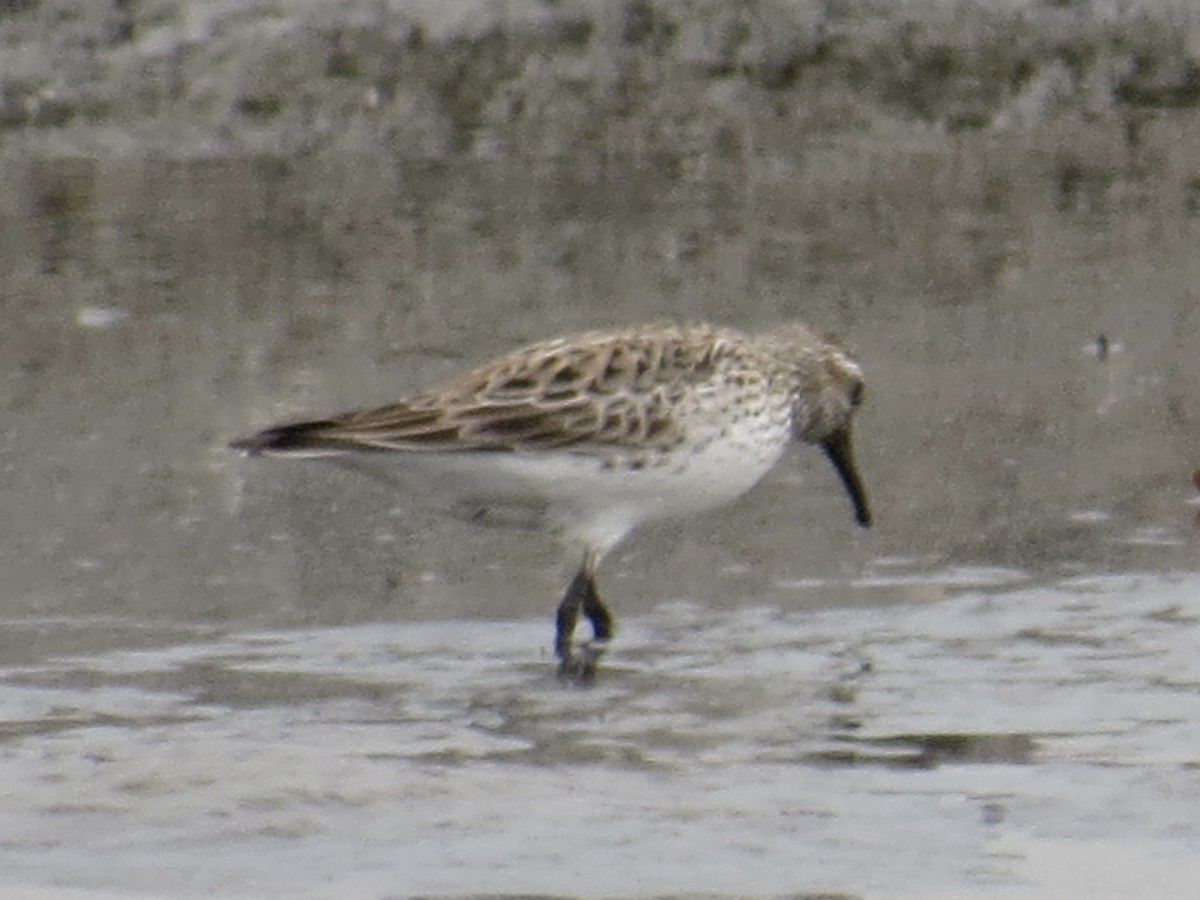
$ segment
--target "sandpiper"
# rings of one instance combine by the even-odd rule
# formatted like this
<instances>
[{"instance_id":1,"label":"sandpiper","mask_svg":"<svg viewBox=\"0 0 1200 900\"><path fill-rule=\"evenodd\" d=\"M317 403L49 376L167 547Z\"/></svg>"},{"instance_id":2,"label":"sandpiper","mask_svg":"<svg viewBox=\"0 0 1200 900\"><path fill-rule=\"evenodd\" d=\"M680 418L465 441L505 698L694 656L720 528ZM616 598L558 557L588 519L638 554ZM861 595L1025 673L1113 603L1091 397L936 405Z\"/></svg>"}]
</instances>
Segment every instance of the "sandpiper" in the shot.
<instances>
[{"instance_id":1,"label":"sandpiper","mask_svg":"<svg viewBox=\"0 0 1200 900\"><path fill-rule=\"evenodd\" d=\"M792 440L818 445L833 465L850 499L857 524L869 527L872 513L852 453L851 420L864 395L861 367L835 339L795 322L756 335L707 324L655 323L607 331L593 331L530 345L409 399L384 406L272 427L230 446L248 455L333 459L380 473L467 520L529 523L553 533L579 554L580 564L557 609L555 647L561 678L587 684L613 632L613 618L597 591L596 569L605 554L641 523L686 516L733 502L771 470ZM593 640L574 647L571 637L581 610L591 623Z\"/></svg>"}]
</instances>

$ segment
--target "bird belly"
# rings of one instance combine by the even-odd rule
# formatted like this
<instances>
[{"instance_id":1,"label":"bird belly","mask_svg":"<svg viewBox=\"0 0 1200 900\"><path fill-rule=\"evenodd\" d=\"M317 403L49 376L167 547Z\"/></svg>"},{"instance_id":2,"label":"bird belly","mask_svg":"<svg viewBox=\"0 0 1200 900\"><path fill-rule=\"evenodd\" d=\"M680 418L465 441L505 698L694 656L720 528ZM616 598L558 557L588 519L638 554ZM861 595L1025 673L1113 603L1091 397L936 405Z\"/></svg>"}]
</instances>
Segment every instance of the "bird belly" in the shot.
<instances>
[{"instance_id":1,"label":"bird belly","mask_svg":"<svg viewBox=\"0 0 1200 900\"><path fill-rule=\"evenodd\" d=\"M687 516L730 503L759 481L782 455L787 436L774 441L744 440L725 433L668 450L610 450L570 453L505 452L391 453L331 458L341 466L363 472L393 485L408 502L476 524L540 529L555 533L570 543L601 555L643 522Z\"/></svg>"}]
</instances>

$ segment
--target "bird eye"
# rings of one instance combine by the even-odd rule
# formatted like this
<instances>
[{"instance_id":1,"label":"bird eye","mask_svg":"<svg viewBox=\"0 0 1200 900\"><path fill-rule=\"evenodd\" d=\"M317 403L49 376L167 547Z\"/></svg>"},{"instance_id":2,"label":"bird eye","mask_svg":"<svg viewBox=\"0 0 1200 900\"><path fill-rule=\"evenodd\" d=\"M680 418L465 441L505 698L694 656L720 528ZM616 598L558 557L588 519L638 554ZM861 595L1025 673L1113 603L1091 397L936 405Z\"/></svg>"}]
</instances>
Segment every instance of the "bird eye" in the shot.
<instances>
[{"instance_id":1,"label":"bird eye","mask_svg":"<svg viewBox=\"0 0 1200 900\"><path fill-rule=\"evenodd\" d=\"M859 407L863 401L865 392L864 384L860 381L856 381L851 388L850 401L852 407Z\"/></svg>"}]
</instances>

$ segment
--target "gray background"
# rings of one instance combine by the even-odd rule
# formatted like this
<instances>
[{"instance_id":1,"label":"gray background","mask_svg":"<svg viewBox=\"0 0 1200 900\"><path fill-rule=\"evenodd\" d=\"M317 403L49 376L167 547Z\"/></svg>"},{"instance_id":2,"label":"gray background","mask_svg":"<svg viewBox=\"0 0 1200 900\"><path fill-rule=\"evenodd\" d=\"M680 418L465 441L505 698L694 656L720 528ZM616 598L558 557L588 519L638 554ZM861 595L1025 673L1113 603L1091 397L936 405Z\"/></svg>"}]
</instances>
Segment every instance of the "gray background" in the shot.
<instances>
[{"instance_id":1,"label":"gray background","mask_svg":"<svg viewBox=\"0 0 1200 900\"><path fill-rule=\"evenodd\" d=\"M645 530L605 562L606 594L623 620L684 599L718 617L748 606L779 610L916 608L983 581L986 588L1135 573L1152 580L1128 588L1134 606L1197 565L1193 472L1200 464L1197 284L1200 280L1200 32L1191 4L682 2L228 3L29 2L0 10L0 398L4 411L0 460L0 659L16 684L61 682L23 669L117 651L261 629L482 619L530 623L515 660L537 661L549 642L549 617L569 568L549 542L425 518L380 486L319 467L242 461L223 449L228 441L276 420L389 401L518 345L562 332L667 316L760 329L792 317L843 333L865 363L869 389L856 440L878 527L859 533L825 461L801 449L738 506L700 521ZM305 707L325 695L310 682L179 681L172 663L141 679L138 687ZM58 735L78 698L30 714L17 693L6 720L13 735ZM68 718L70 731L110 714L101 705ZM457 893L490 889L466 876L441 888ZM487 628L461 650L487 654Z\"/></svg>"}]
</instances>

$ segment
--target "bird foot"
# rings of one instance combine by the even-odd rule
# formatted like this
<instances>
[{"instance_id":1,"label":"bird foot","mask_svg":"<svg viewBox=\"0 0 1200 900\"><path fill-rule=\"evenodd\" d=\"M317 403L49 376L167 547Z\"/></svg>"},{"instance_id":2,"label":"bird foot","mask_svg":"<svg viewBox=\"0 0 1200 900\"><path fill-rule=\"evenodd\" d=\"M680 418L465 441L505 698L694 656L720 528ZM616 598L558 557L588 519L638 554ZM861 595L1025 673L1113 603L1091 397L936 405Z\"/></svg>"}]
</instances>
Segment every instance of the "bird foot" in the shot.
<instances>
[{"instance_id":1,"label":"bird foot","mask_svg":"<svg viewBox=\"0 0 1200 900\"><path fill-rule=\"evenodd\" d=\"M592 640L569 649L566 656L561 660L558 671L559 681L578 686L590 686L595 680L597 663L608 647L608 640Z\"/></svg>"}]
</instances>

